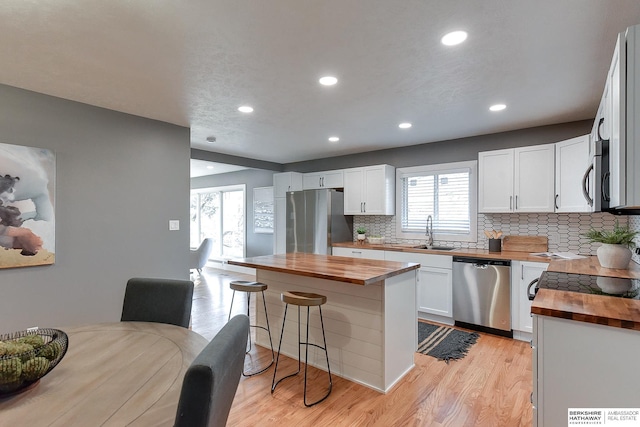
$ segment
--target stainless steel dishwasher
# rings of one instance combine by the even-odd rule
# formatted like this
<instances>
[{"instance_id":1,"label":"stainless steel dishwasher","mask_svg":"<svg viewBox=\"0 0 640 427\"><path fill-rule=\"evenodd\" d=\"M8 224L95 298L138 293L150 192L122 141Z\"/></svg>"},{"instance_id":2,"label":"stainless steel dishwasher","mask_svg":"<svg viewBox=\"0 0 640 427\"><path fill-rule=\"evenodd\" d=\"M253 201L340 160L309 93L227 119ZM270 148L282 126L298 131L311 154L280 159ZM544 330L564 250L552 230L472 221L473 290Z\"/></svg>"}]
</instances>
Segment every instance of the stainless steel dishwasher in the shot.
<instances>
[{"instance_id":1,"label":"stainless steel dishwasher","mask_svg":"<svg viewBox=\"0 0 640 427\"><path fill-rule=\"evenodd\" d=\"M453 315L456 325L482 330L506 336L512 336L511 321L511 294L510 277L511 261L505 260L483 259L463 257L454 257L452 274L453 288Z\"/></svg>"}]
</instances>

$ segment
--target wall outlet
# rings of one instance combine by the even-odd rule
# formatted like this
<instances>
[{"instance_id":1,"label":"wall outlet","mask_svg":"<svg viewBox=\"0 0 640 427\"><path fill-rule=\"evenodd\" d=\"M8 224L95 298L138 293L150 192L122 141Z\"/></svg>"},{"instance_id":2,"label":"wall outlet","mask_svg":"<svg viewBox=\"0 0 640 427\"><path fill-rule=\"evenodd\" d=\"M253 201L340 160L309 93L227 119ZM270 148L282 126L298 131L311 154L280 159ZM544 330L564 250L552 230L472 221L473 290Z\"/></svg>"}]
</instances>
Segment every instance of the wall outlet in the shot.
<instances>
[{"instance_id":1,"label":"wall outlet","mask_svg":"<svg viewBox=\"0 0 640 427\"><path fill-rule=\"evenodd\" d=\"M169 220L169 230L172 231L178 231L179 229L179 220Z\"/></svg>"}]
</instances>

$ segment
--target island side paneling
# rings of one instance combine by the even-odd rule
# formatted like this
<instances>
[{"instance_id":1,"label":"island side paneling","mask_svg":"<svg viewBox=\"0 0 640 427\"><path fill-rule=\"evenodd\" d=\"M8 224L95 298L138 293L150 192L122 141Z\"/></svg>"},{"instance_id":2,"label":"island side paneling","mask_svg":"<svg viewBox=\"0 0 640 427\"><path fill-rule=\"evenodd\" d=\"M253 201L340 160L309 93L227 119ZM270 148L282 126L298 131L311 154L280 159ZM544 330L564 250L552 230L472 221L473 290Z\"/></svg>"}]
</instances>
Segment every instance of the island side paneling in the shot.
<instances>
[{"instance_id":1,"label":"island side paneling","mask_svg":"<svg viewBox=\"0 0 640 427\"><path fill-rule=\"evenodd\" d=\"M323 279L257 269L257 280L270 286L265 293L274 347L277 351L285 305L281 300L281 293L285 291L298 291L318 293L327 296L327 302L322 308L328 349L332 373L382 392L386 391L413 367L413 356L416 347L415 292L415 271L408 272L371 285L363 286ZM282 347L282 354L297 358L297 307L290 304ZM310 341L322 345L322 339L318 309L312 306L311 313ZM311 346L309 352L309 364L326 370L326 364L323 351ZM258 328L258 345L269 347L267 335ZM306 308L301 308L302 341L306 330ZM263 322L264 316L262 304L256 304L258 321Z\"/></svg>"}]
</instances>

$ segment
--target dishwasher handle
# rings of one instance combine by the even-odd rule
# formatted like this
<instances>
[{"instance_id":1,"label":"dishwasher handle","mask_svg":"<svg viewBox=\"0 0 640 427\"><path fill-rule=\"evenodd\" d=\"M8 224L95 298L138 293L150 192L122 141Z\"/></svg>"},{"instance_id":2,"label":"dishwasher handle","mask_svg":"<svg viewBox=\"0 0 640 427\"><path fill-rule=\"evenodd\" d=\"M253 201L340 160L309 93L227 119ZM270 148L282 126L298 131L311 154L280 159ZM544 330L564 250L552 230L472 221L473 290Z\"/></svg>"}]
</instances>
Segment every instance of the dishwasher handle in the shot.
<instances>
[{"instance_id":1,"label":"dishwasher handle","mask_svg":"<svg viewBox=\"0 0 640 427\"><path fill-rule=\"evenodd\" d=\"M464 263L473 264L477 266L479 265L488 266L486 265L499 266L511 266L511 260L489 259L481 258L465 257L453 256L453 263Z\"/></svg>"}]
</instances>

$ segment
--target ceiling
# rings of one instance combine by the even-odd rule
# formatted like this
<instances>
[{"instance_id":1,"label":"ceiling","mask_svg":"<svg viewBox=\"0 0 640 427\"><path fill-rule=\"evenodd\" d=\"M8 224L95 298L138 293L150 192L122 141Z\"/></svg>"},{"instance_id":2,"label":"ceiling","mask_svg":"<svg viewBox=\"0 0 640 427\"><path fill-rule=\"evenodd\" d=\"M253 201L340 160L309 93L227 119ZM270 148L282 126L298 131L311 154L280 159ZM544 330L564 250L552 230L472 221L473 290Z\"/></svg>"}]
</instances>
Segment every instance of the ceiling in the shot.
<instances>
[{"instance_id":1,"label":"ceiling","mask_svg":"<svg viewBox=\"0 0 640 427\"><path fill-rule=\"evenodd\" d=\"M280 163L293 162L592 118L599 102L617 33L640 21L640 0L445 0L267 0L196 0L188 1L162 0L59 0L52 2L28 0L3 0L0 4L0 83L191 128L191 148ZM441 45L440 38L449 31L462 29L470 34L463 44L451 47ZM340 79L332 88L318 85L319 77L330 74ZM505 103L508 109L494 114L487 109L494 103ZM236 111L240 105L252 105L255 110L250 115ZM399 122L412 122L411 129L398 129ZM328 136L340 136L339 143L329 143ZM214 144L205 140L215 135Z\"/></svg>"}]
</instances>

